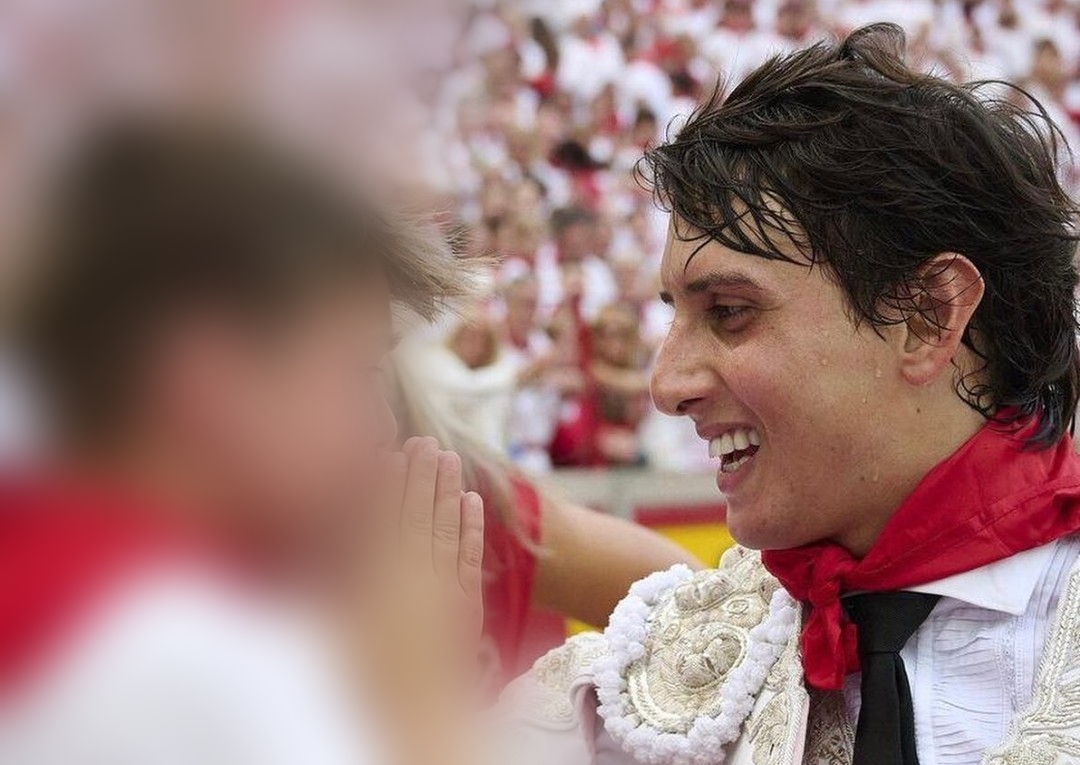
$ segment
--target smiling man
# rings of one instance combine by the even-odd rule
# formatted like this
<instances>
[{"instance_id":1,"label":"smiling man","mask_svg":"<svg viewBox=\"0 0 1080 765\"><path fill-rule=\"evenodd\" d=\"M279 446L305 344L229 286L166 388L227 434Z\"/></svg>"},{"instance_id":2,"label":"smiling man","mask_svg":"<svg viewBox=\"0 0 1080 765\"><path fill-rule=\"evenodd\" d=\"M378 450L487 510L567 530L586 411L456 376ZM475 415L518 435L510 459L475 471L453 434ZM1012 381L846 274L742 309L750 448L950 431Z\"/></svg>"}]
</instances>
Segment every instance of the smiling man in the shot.
<instances>
[{"instance_id":1,"label":"smiling man","mask_svg":"<svg viewBox=\"0 0 1080 765\"><path fill-rule=\"evenodd\" d=\"M672 570L639 582L613 614L604 637L579 638L545 659L517 687L548 726L565 762L686 764L814 762L895 765L1080 762L1080 468L1069 434L1080 381L1074 314L1076 210L1055 176L1056 133L1039 105L1002 86L958 86L907 67L899 28L877 25L762 65L724 98L715 97L696 111L673 140L646 155L644 176L672 216L660 277L674 319L654 369L653 395L663 412L691 418L716 461L731 532L739 544L712 573Z\"/></svg>"}]
</instances>

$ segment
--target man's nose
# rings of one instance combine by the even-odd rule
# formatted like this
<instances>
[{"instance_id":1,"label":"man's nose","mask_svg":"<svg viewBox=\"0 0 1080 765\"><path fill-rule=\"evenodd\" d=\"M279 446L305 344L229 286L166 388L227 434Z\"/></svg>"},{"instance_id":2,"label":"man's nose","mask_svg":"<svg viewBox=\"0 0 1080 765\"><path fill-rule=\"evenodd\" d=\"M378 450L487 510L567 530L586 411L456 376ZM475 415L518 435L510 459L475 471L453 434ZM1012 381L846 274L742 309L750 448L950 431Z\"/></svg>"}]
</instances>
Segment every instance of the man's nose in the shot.
<instances>
[{"instance_id":1,"label":"man's nose","mask_svg":"<svg viewBox=\"0 0 1080 765\"><path fill-rule=\"evenodd\" d=\"M669 335L662 345L654 367L651 383L652 396L658 409L666 414L674 416L690 414L696 404L704 400L713 383L714 375L699 353L695 352L676 336Z\"/></svg>"}]
</instances>

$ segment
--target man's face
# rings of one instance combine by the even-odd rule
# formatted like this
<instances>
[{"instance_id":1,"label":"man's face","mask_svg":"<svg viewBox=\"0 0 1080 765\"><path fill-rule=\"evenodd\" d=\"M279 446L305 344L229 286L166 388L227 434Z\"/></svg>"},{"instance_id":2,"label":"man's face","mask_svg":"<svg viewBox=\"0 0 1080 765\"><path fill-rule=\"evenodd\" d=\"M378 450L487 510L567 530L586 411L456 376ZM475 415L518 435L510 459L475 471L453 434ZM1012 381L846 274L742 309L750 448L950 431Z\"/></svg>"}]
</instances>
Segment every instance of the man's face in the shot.
<instances>
[{"instance_id":1,"label":"man's face","mask_svg":"<svg viewBox=\"0 0 1080 765\"><path fill-rule=\"evenodd\" d=\"M822 268L771 260L732 251L717 243L685 242L670 234L661 270L663 298L674 306L674 318L656 364L651 388L658 407L666 413L690 416L714 457L723 450L716 482L727 499L730 531L741 544L760 549L780 549L851 535L875 503L876 483L889 466L883 462L895 403L903 393L892 346L866 325L858 329L848 316L843 294Z\"/></svg>"},{"instance_id":2,"label":"man's face","mask_svg":"<svg viewBox=\"0 0 1080 765\"><path fill-rule=\"evenodd\" d=\"M328 531L354 520L372 495L375 454L396 441L396 424L385 397L380 367L391 343L390 297L386 290L372 286L311 300L272 329L258 328L214 314L182 323L169 355L168 376L162 384L169 433L199 458L224 505L240 513L241 522L258 534L303 544L325 537Z\"/></svg>"}]
</instances>

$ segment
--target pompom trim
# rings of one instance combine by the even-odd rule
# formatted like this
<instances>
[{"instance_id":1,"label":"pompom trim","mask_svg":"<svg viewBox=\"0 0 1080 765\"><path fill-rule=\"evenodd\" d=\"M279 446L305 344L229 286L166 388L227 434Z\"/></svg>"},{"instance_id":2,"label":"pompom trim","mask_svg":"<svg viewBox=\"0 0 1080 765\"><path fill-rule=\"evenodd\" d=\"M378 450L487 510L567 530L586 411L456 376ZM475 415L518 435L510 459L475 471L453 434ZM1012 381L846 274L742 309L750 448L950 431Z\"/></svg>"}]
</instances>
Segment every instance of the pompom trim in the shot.
<instances>
[{"instance_id":1,"label":"pompom trim","mask_svg":"<svg viewBox=\"0 0 1080 765\"><path fill-rule=\"evenodd\" d=\"M796 604L782 588L774 592L766 619L748 631L745 655L721 684L719 712L715 717L700 715L685 734L663 731L644 723L636 713L628 696L626 674L630 666L645 655L649 615L658 602L681 585L692 580L695 574L686 565L676 565L671 570L655 573L634 584L627 595L614 610L604 634L609 646L609 653L594 665L596 690L599 702L598 712L609 734L638 762L648 765L714 765L723 761L725 748L737 739L769 672L782 653L793 632L796 622Z\"/></svg>"}]
</instances>

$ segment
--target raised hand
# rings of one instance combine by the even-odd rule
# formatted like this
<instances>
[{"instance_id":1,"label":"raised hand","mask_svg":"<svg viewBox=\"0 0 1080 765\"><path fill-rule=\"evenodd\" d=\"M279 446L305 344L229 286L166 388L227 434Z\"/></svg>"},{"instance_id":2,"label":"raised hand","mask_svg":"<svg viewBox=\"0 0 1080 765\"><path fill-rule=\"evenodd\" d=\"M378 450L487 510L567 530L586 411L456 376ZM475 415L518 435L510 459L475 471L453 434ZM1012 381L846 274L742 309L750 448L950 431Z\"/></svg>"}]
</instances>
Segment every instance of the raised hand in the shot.
<instances>
[{"instance_id":1,"label":"raised hand","mask_svg":"<svg viewBox=\"0 0 1080 765\"><path fill-rule=\"evenodd\" d=\"M483 503L477 493L462 491L462 464L456 453L441 451L435 439L423 438L407 441L403 451L385 456L378 507L380 535L375 561L366 561L358 644L365 673L362 679L376 705L384 712L392 734L403 748L403 761L436 765L435 755L450 757L463 726L467 726L476 684L482 618Z\"/></svg>"}]
</instances>

